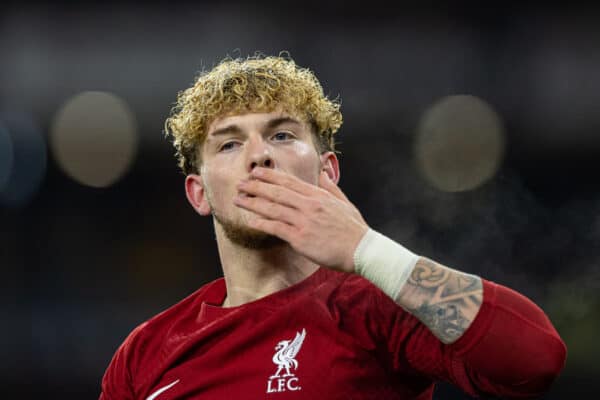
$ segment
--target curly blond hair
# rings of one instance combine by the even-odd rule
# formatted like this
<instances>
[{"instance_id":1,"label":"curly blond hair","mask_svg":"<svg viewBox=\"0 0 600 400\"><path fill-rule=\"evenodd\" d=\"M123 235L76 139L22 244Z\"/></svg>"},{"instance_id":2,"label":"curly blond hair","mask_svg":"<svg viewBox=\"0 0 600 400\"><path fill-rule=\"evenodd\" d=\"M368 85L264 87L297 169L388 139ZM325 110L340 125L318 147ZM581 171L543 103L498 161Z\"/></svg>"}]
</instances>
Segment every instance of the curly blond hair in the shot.
<instances>
[{"instance_id":1,"label":"curly blond hair","mask_svg":"<svg viewBox=\"0 0 600 400\"><path fill-rule=\"evenodd\" d=\"M278 56L264 56L259 54L245 59L227 57L211 70L200 74L192 86L178 94L177 101L165 123L165 134L172 137L179 165L184 174L196 173L199 169L199 150L207 135L208 126L219 117L249 112L269 112L279 109L305 119L313 129L316 140L317 151L322 152L329 150L335 151L334 133L340 128L342 121L339 101L328 99L315 75L308 68L299 68L287 53L283 53Z\"/></svg>"}]
</instances>

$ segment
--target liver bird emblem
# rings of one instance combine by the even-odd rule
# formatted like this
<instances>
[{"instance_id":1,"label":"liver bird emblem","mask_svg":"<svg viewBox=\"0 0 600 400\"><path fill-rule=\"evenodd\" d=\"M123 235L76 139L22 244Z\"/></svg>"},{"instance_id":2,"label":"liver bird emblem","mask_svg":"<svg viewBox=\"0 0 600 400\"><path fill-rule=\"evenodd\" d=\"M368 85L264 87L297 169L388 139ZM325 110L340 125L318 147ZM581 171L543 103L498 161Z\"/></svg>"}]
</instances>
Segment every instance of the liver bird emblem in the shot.
<instances>
[{"instance_id":1,"label":"liver bird emblem","mask_svg":"<svg viewBox=\"0 0 600 400\"><path fill-rule=\"evenodd\" d=\"M275 347L276 352L272 359L274 363L278 366L277 372L269 378L275 378L279 377L284 368L286 373L282 377L294 376L290 371L291 366L296 370L299 364L295 358L299 351L307 334L304 328L301 333L297 332L295 337L292 341L288 340L280 341Z\"/></svg>"}]
</instances>

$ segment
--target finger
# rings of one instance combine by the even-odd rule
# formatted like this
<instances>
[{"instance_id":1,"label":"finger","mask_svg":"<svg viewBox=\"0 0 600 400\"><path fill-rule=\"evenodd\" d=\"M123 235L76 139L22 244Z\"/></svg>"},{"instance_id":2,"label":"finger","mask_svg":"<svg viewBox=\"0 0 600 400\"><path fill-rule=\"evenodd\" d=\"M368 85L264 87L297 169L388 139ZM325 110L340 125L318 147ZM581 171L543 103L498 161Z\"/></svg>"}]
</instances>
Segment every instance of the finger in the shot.
<instances>
[{"instance_id":1,"label":"finger","mask_svg":"<svg viewBox=\"0 0 600 400\"><path fill-rule=\"evenodd\" d=\"M280 221L293 225L297 223L300 217L300 215L298 211L292 208L264 199L257 197L252 198L244 196L237 196L234 200L234 204L240 207L258 214L269 219Z\"/></svg>"},{"instance_id":2,"label":"finger","mask_svg":"<svg viewBox=\"0 0 600 400\"><path fill-rule=\"evenodd\" d=\"M265 182L274 184L286 187L296 192L306 196L309 196L315 192L316 186L308 183L290 174L272 169L268 168L263 168L257 167L252 170L251 175Z\"/></svg>"},{"instance_id":3,"label":"finger","mask_svg":"<svg viewBox=\"0 0 600 400\"><path fill-rule=\"evenodd\" d=\"M237 187L240 191L269 200L275 203L281 204L293 208L300 209L301 205L306 202L306 197L284 186L277 185L257 180L242 181Z\"/></svg>"},{"instance_id":4,"label":"finger","mask_svg":"<svg viewBox=\"0 0 600 400\"><path fill-rule=\"evenodd\" d=\"M326 190L332 194L336 197L342 200L349 202L349 200L339 187L329 177L326 172L322 171L319 178L319 186Z\"/></svg>"},{"instance_id":5,"label":"finger","mask_svg":"<svg viewBox=\"0 0 600 400\"><path fill-rule=\"evenodd\" d=\"M249 221L249 226L254 229L264 232L271 235L276 236L285 241L289 243L293 238L295 228L287 224L280 221L271 220L262 218L258 218Z\"/></svg>"}]
</instances>

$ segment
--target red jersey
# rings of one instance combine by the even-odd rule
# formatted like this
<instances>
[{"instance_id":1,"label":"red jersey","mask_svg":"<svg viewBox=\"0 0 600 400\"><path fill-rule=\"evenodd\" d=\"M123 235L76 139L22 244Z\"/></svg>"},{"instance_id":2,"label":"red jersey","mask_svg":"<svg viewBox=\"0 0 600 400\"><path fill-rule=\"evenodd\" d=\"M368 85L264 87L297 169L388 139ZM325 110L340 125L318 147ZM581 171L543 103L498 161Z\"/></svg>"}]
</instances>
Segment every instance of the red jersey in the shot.
<instances>
[{"instance_id":1,"label":"red jersey","mask_svg":"<svg viewBox=\"0 0 600 400\"><path fill-rule=\"evenodd\" d=\"M471 395L486 393L498 396L520 398L541 395L563 367L566 350L564 344L543 312L527 298L503 286L484 280L483 304L475 320L460 339L449 345L443 344L420 322L367 280L359 276L321 268L304 280L283 290L241 306L229 308L220 307L226 295L225 279L219 279L206 285L179 303L137 327L118 349L103 378L101 400L248 399L286 400L291 399L431 399L435 382L441 380L452 383Z\"/></svg>"}]
</instances>

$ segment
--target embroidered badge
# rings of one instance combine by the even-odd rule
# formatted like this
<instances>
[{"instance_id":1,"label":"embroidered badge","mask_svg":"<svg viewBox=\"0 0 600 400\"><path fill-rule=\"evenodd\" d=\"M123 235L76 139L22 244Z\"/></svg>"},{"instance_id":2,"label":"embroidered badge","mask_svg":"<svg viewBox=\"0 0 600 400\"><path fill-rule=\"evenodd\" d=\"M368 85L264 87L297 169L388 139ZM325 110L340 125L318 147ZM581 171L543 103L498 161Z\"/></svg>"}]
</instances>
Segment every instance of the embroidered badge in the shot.
<instances>
[{"instance_id":1,"label":"embroidered badge","mask_svg":"<svg viewBox=\"0 0 600 400\"><path fill-rule=\"evenodd\" d=\"M295 358L300 350L306 335L305 329L300 333L297 332L294 340L281 340L275 347L276 352L272 359L273 363L277 366L277 370L274 375L269 377L267 387L267 393L271 393L302 390L299 384L299 380L292 371L298 369L298 362Z\"/></svg>"}]
</instances>

